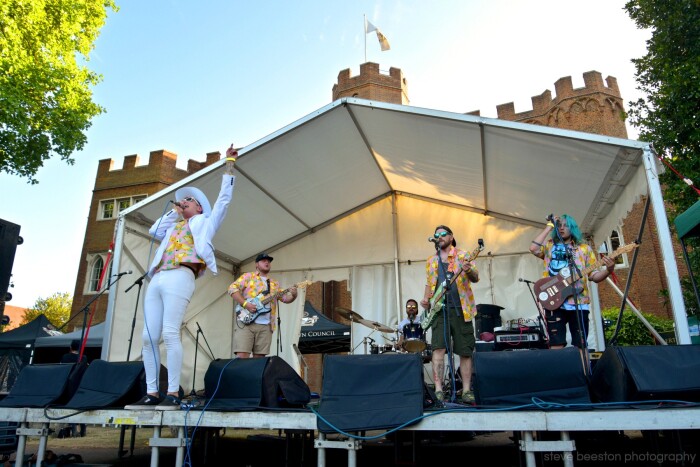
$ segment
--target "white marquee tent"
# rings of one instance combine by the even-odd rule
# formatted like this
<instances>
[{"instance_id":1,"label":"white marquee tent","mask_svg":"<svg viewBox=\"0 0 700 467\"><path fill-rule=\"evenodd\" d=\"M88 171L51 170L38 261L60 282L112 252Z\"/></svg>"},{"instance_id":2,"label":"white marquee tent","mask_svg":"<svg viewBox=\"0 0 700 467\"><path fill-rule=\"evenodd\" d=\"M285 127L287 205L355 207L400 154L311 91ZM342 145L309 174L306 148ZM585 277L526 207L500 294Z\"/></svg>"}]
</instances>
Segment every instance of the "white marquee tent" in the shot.
<instances>
[{"instance_id":1,"label":"white marquee tent","mask_svg":"<svg viewBox=\"0 0 700 467\"><path fill-rule=\"evenodd\" d=\"M200 388L210 358L230 358L233 327L232 301L225 291L234 278L232 270L252 271L254 257L263 250L274 256L273 274L284 287L300 281L348 280L354 312L391 327L401 320L406 299L423 297L425 261L435 250L427 240L439 223L453 229L459 247L472 252L481 237L486 247L476 261L482 279L474 287L477 302L501 305L504 320L538 315L528 286L518 278L536 280L541 276L542 263L527 251L531 240L541 229L548 213L572 215L599 246L618 226L641 195L649 195L658 230L679 343L690 343L675 259L657 175L659 169L653 150L648 143L433 110L347 98L334 102L242 149L238 158L235 190L226 220L213 242L217 249L220 275L200 278L182 328L186 359L183 371L183 387L190 388L196 330L199 323L214 355L200 342L196 387ZM195 184L214 202L218 192L224 163L223 159L121 213L117 225L114 270L143 273L156 246L148 236L148 227L167 210L177 188ZM114 361L125 360L134 312L138 314L131 359L140 358L143 292L136 306L137 287L124 294L134 276L125 276L110 293L103 358ZM272 351L298 368L292 344L298 341L304 295L292 305L282 305L280 348ZM353 345L361 353L363 338L374 331L357 323L353 327ZM590 344L600 350L604 349L600 319L593 320ZM597 309L597 288L593 286L594 305Z\"/></svg>"}]
</instances>

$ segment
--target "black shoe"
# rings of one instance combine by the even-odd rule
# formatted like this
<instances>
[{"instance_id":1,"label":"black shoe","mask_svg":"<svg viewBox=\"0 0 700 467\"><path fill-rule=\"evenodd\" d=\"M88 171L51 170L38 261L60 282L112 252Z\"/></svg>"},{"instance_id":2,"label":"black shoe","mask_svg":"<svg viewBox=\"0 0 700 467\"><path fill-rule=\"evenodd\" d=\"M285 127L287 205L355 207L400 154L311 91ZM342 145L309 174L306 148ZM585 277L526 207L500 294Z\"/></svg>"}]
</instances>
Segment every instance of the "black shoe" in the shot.
<instances>
[{"instance_id":1,"label":"black shoe","mask_svg":"<svg viewBox=\"0 0 700 467\"><path fill-rule=\"evenodd\" d=\"M159 404L162 401L157 397L147 394L142 399L135 403L128 405L123 408L126 410L154 410Z\"/></svg>"},{"instance_id":2,"label":"black shoe","mask_svg":"<svg viewBox=\"0 0 700 467\"><path fill-rule=\"evenodd\" d=\"M162 402L159 403L155 408L155 410L181 410L181 401L176 397L169 394L165 396Z\"/></svg>"}]
</instances>

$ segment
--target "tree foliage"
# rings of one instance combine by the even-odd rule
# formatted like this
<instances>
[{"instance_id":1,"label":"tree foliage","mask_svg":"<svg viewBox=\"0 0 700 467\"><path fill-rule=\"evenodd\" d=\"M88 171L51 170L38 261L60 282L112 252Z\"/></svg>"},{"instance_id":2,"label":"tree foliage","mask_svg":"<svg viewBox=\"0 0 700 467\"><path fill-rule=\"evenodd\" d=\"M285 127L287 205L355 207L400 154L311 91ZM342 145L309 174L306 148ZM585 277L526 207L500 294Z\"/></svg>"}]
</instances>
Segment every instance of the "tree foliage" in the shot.
<instances>
[{"instance_id":1,"label":"tree foliage","mask_svg":"<svg viewBox=\"0 0 700 467\"><path fill-rule=\"evenodd\" d=\"M38 183L34 176L45 161L56 155L69 164L73 164L72 153L83 148L86 142L85 131L90 127L92 118L105 110L92 101L91 87L103 78L80 63L89 61L89 54L110 9L118 11L113 0L0 0L0 171L26 177L31 184Z\"/></svg>"},{"instance_id":2,"label":"tree foliage","mask_svg":"<svg viewBox=\"0 0 700 467\"><path fill-rule=\"evenodd\" d=\"M698 193L686 184L683 178L687 178L695 183L700 183L700 84L700 0L629 0L624 7L638 27L651 30L651 37L647 43L647 54L635 61L637 86L646 96L630 103L629 122L640 130L640 140L651 142L659 155L671 166L660 178L663 185L670 221L698 201ZM691 269L697 277L700 273L700 242L692 238L689 243ZM696 309L696 302L688 278L683 280L686 309Z\"/></svg>"},{"instance_id":3,"label":"tree foliage","mask_svg":"<svg viewBox=\"0 0 700 467\"><path fill-rule=\"evenodd\" d=\"M620 330L617 336L617 345L652 345L656 343L655 338L640 319L627 307L623 313ZM659 317L652 314L642 312L642 316L648 321L657 332L673 331L674 323L672 319ZM605 328L604 333L606 342L608 344L615 330L619 313L619 308L606 308L601 314L604 320L610 321L610 325Z\"/></svg>"},{"instance_id":4,"label":"tree foliage","mask_svg":"<svg viewBox=\"0 0 700 467\"><path fill-rule=\"evenodd\" d=\"M69 320L72 304L72 297L70 293L61 293L57 292L48 298L38 298L33 307L27 310L24 314L20 324L23 325L29 323L43 313L51 323L58 328L62 326Z\"/></svg>"}]
</instances>

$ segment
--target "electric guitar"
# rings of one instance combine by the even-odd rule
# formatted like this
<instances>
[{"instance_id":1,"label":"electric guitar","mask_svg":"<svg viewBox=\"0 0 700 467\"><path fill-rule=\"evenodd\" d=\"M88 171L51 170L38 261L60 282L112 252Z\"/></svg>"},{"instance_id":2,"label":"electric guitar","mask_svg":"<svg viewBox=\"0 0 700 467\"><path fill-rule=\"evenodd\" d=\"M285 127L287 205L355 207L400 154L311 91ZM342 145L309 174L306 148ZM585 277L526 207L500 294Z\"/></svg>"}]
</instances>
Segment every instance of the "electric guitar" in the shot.
<instances>
[{"instance_id":1,"label":"electric guitar","mask_svg":"<svg viewBox=\"0 0 700 467\"><path fill-rule=\"evenodd\" d=\"M444 282L438 285L431 300L429 309L424 309L423 316L421 323L422 328L426 331L431 328L442 309L444 304L446 291L450 288L445 284L448 281L442 281ZM465 260L465 262L470 262L477 258L482 250L484 249L484 243L482 239L478 239L478 245ZM452 278L449 283L450 287L454 284L456 280L464 271L460 264L460 269Z\"/></svg>"},{"instance_id":2,"label":"electric guitar","mask_svg":"<svg viewBox=\"0 0 700 467\"><path fill-rule=\"evenodd\" d=\"M587 277L590 273L599 268L603 264L601 259L594 264L583 270L580 277L574 277L568 267L562 269L556 276L544 277L535 282L533 286L534 292L538 300L545 309L552 311L558 309L564 302L569 297L574 294L576 281L582 277ZM630 252L640 245L637 243L631 243L620 247L607 256L612 259L624 253Z\"/></svg>"},{"instance_id":3,"label":"electric guitar","mask_svg":"<svg viewBox=\"0 0 700 467\"><path fill-rule=\"evenodd\" d=\"M314 283L310 281L303 281L285 289L272 294L265 295L261 293L256 297L251 299L247 299L248 303L253 303L256 307L256 312L249 312L246 308L239 304L237 304L235 312L239 320L245 324L248 325L252 323L261 315L271 312L271 307L268 306L269 303L280 298L285 294L289 292L292 287L303 288Z\"/></svg>"}]
</instances>

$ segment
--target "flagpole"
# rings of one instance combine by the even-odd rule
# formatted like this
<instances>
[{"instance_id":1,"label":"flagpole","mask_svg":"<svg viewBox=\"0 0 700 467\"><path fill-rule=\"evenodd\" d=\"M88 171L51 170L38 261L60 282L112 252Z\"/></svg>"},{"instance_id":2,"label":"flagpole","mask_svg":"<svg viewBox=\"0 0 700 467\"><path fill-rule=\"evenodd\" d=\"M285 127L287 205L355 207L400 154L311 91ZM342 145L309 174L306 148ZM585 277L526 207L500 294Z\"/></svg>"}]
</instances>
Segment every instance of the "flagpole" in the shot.
<instances>
[{"instance_id":1,"label":"flagpole","mask_svg":"<svg viewBox=\"0 0 700 467\"><path fill-rule=\"evenodd\" d=\"M368 62L367 61L367 56L366 58L367 52L366 40L367 34L367 25L366 14L363 14L364 24L363 23L364 35L364 63Z\"/></svg>"}]
</instances>

